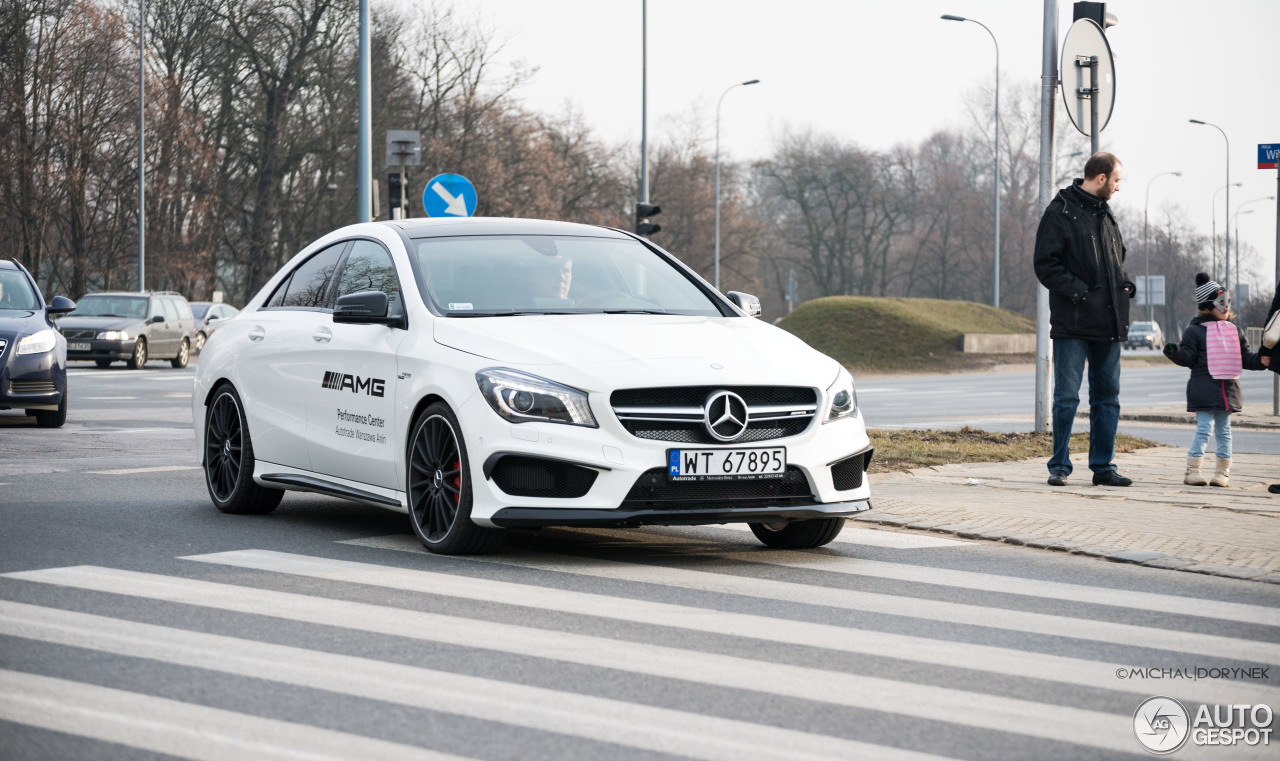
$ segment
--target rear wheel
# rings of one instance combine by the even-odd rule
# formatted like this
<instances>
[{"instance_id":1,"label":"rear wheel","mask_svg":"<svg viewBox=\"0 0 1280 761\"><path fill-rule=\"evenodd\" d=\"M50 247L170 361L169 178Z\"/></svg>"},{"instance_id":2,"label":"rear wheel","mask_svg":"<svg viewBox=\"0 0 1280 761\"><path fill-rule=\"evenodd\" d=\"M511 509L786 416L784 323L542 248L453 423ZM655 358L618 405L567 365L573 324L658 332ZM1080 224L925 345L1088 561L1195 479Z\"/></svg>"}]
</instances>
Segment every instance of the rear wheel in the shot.
<instances>
[{"instance_id":1,"label":"rear wheel","mask_svg":"<svg viewBox=\"0 0 1280 761\"><path fill-rule=\"evenodd\" d=\"M772 548L785 549L808 549L825 545L834 540L844 526L845 519L841 517L833 517L775 523L753 523L749 524L752 531L763 544Z\"/></svg>"},{"instance_id":2,"label":"rear wheel","mask_svg":"<svg viewBox=\"0 0 1280 761\"><path fill-rule=\"evenodd\" d=\"M215 506L222 512L236 514L258 514L270 512L278 506L284 494L283 490L263 488L252 479L255 462L252 445L241 402L234 389L228 384L223 384L215 393L208 407L205 422L205 439L203 464L208 491Z\"/></svg>"},{"instance_id":3,"label":"rear wheel","mask_svg":"<svg viewBox=\"0 0 1280 761\"><path fill-rule=\"evenodd\" d=\"M436 402L426 408L411 430L407 454L408 467L407 486L411 524L421 543L431 552L442 554L475 554L497 549L504 536L501 530L478 526L471 519L472 495L469 461L456 417L445 404Z\"/></svg>"},{"instance_id":4,"label":"rear wheel","mask_svg":"<svg viewBox=\"0 0 1280 761\"><path fill-rule=\"evenodd\" d=\"M196 334L194 341L193 351L197 353L201 352L206 340L205 332L201 331Z\"/></svg>"},{"instance_id":5,"label":"rear wheel","mask_svg":"<svg viewBox=\"0 0 1280 761\"><path fill-rule=\"evenodd\" d=\"M171 360L172 367L180 369L186 367L188 363L190 351L188 340L185 337L181 342L178 355Z\"/></svg>"},{"instance_id":6,"label":"rear wheel","mask_svg":"<svg viewBox=\"0 0 1280 761\"><path fill-rule=\"evenodd\" d=\"M146 342L144 338L139 337L136 342L133 353L127 361L127 366L131 369L138 369L144 367L148 359L148 350Z\"/></svg>"}]
</instances>

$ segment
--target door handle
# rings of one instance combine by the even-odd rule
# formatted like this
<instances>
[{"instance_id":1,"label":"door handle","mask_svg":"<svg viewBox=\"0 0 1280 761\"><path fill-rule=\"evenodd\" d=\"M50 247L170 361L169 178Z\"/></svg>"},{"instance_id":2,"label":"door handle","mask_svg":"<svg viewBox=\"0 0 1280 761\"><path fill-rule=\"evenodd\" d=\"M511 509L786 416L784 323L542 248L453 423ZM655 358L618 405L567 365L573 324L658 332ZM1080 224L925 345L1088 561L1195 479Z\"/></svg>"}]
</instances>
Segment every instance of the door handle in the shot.
<instances>
[{"instance_id":1,"label":"door handle","mask_svg":"<svg viewBox=\"0 0 1280 761\"><path fill-rule=\"evenodd\" d=\"M256 326L251 329L247 335L251 342L260 342L265 338L266 332L261 326Z\"/></svg>"},{"instance_id":2,"label":"door handle","mask_svg":"<svg viewBox=\"0 0 1280 761\"><path fill-rule=\"evenodd\" d=\"M312 336L313 340L319 343L328 343L332 337L332 333L328 328L322 327L315 331Z\"/></svg>"}]
</instances>

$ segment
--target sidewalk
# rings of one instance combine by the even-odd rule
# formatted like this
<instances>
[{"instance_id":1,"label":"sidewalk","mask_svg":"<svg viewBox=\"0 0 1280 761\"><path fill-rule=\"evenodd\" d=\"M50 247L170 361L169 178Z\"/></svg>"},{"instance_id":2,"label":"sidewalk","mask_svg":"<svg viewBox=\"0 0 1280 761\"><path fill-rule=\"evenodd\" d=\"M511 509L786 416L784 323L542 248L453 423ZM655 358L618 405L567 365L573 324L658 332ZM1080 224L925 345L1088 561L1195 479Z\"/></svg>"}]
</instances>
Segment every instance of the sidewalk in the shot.
<instances>
[{"instance_id":1,"label":"sidewalk","mask_svg":"<svg viewBox=\"0 0 1280 761\"><path fill-rule=\"evenodd\" d=\"M1187 425L1192 430L1195 426L1195 413L1185 411L1185 403L1164 407L1129 409L1121 407L1121 420L1165 423L1174 423ZM1243 404L1242 412L1231 414L1231 429L1243 428L1280 431L1280 417L1272 414L1273 406L1272 402ZM1083 414L1077 413L1077 419L1088 419L1087 405L1082 400Z\"/></svg>"},{"instance_id":2,"label":"sidewalk","mask_svg":"<svg viewBox=\"0 0 1280 761\"><path fill-rule=\"evenodd\" d=\"M1233 459L1230 488L1184 486L1185 449L1162 446L1117 456L1119 471L1135 480L1133 487L1093 487L1090 472L1077 455L1073 475L1065 488L1048 486L1045 459L1015 462L948 465L901 473L871 474L873 510L857 517L858 521L1033 547L1155 567L1280 584L1280 496L1267 493L1267 484L1280 482L1280 459L1274 455L1242 454ZM1205 459L1211 474L1212 456Z\"/></svg>"}]
</instances>

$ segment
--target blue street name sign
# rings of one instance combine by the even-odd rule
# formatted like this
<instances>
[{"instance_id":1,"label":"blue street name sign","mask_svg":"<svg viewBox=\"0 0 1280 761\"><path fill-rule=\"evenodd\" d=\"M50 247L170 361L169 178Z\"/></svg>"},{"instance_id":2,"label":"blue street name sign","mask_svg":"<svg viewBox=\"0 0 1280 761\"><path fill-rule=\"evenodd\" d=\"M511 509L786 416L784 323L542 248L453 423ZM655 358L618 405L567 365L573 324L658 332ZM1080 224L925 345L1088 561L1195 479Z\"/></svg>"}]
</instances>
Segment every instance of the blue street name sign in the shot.
<instances>
[{"instance_id":1,"label":"blue street name sign","mask_svg":"<svg viewBox=\"0 0 1280 761\"><path fill-rule=\"evenodd\" d=\"M1258 169L1273 169L1277 168L1278 157L1280 157L1280 143L1273 144L1258 144Z\"/></svg>"},{"instance_id":2,"label":"blue street name sign","mask_svg":"<svg viewBox=\"0 0 1280 761\"><path fill-rule=\"evenodd\" d=\"M423 193L423 204L425 213L431 217L468 217L474 213L477 205L477 194L471 182L458 174L439 174L426 183Z\"/></svg>"}]
</instances>

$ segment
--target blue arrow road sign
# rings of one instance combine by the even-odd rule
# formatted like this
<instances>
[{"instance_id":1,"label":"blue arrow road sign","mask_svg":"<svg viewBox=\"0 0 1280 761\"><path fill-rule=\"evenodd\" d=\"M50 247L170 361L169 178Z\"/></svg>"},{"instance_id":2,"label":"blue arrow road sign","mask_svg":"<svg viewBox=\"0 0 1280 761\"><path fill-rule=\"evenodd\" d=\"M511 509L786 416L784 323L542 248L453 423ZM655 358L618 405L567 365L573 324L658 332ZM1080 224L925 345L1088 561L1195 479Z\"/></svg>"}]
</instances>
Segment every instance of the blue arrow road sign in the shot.
<instances>
[{"instance_id":1,"label":"blue arrow road sign","mask_svg":"<svg viewBox=\"0 0 1280 761\"><path fill-rule=\"evenodd\" d=\"M423 191L423 204L425 213L431 217L467 217L473 214L477 205L477 194L471 182L458 174L440 174L428 181Z\"/></svg>"},{"instance_id":2,"label":"blue arrow road sign","mask_svg":"<svg viewBox=\"0 0 1280 761\"><path fill-rule=\"evenodd\" d=\"M1278 157L1280 159L1280 143L1274 144L1258 144L1258 169L1264 169L1268 168L1273 169L1277 168Z\"/></svg>"}]
</instances>

